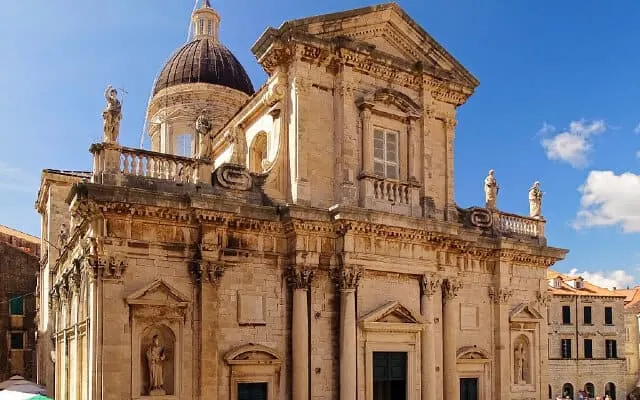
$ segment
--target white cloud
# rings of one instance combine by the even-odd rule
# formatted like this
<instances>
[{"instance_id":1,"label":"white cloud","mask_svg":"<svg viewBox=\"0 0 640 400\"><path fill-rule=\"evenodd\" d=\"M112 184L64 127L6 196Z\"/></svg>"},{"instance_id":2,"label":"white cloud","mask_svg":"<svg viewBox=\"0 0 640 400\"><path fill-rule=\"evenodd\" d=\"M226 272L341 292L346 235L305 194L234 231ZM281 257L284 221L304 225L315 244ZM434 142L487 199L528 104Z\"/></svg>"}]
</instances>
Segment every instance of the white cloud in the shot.
<instances>
[{"instance_id":1,"label":"white cloud","mask_svg":"<svg viewBox=\"0 0 640 400\"><path fill-rule=\"evenodd\" d=\"M605 272L600 271L596 272L583 271L579 271L575 268L570 270L569 275L576 275L580 276L587 281L597 286L605 288L612 288L623 289L634 284L636 278L623 270L616 270Z\"/></svg>"},{"instance_id":2,"label":"white cloud","mask_svg":"<svg viewBox=\"0 0 640 400\"><path fill-rule=\"evenodd\" d=\"M587 165L587 156L592 148L591 137L596 134L602 133L606 131L607 127L603 120L596 120L589 122L582 120L570 122L568 129L552 137L543 138L541 143L546 152L548 158L552 160L558 160L566 162L577 168ZM544 136L555 133L556 128L544 122L542 128L537 132Z\"/></svg>"},{"instance_id":3,"label":"white cloud","mask_svg":"<svg viewBox=\"0 0 640 400\"><path fill-rule=\"evenodd\" d=\"M640 232L640 194L640 175L627 172L617 175L610 171L591 171L585 182L578 190L582 193L581 202L581 208L574 223L575 228L594 226L621 226L624 232Z\"/></svg>"},{"instance_id":4,"label":"white cloud","mask_svg":"<svg viewBox=\"0 0 640 400\"><path fill-rule=\"evenodd\" d=\"M639 160L640 158L640 151L639 149L636 153L636 156Z\"/></svg>"},{"instance_id":5,"label":"white cloud","mask_svg":"<svg viewBox=\"0 0 640 400\"><path fill-rule=\"evenodd\" d=\"M639 134L640 134L640 122L639 122L634 129L634 133Z\"/></svg>"}]
</instances>

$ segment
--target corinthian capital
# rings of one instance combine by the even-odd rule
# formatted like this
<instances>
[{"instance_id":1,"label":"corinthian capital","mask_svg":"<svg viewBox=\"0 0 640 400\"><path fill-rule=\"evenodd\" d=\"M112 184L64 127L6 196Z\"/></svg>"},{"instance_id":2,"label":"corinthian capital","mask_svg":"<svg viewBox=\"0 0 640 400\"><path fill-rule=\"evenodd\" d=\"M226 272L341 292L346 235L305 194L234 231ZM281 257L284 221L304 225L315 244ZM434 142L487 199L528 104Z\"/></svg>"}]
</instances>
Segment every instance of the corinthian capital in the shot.
<instances>
[{"instance_id":1,"label":"corinthian capital","mask_svg":"<svg viewBox=\"0 0 640 400\"><path fill-rule=\"evenodd\" d=\"M358 285L360 278L362 274L362 268L357 266L345 266L334 270L334 279L337 285L340 290L349 290L356 289Z\"/></svg>"},{"instance_id":2,"label":"corinthian capital","mask_svg":"<svg viewBox=\"0 0 640 400\"><path fill-rule=\"evenodd\" d=\"M295 266L289 266L287 273L287 280L290 286L291 286L295 289L306 289L310 286L313 275L313 271L307 268Z\"/></svg>"},{"instance_id":3,"label":"corinthian capital","mask_svg":"<svg viewBox=\"0 0 640 400\"><path fill-rule=\"evenodd\" d=\"M498 288L490 287L489 290L489 296L492 301L497 304L508 304L514 292L510 289L504 288Z\"/></svg>"},{"instance_id":4,"label":"corinthian capital","mask_svg":"<svg viewBox=\"0 0 640 400\"><path fill-rule=\"evenodd\" d=\"M459 290L462 286L461 280L457 278L448 278L443 281L442 286L442 291L443 299L448 300L452 300L456 297Z\"/></svg>"},{"instance_id":5,"label":"corinthian capital","mask_svg":"<svg viewBox=\"0 0 640 400\"><path fill-rule=\"evenodd\" d=\"M442 280L430 275L425 274L420 278L420 282L421 290L422 294L428 297L432 297L437 291L441 289L442 284Z\"/></svg>"}]
</instances>

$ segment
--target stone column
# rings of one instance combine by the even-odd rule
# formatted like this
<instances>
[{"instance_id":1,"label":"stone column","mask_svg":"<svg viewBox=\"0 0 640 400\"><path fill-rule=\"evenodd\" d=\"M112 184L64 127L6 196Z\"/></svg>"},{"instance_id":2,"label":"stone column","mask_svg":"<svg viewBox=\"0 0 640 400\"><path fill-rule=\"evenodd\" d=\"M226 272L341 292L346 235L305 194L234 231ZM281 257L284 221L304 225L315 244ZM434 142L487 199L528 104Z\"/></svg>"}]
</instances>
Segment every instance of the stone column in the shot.
<instances>
[{"instance_id":1,"label":"stone column","mask_svg":"<svg viewBox=\"0 0 640 400\"><path fill-rule=\"evenodd\" d=\"M293 291L292 330L292 400L308 400L309 394L309 332L308 289L310 285L313 274L311 270L299 268L294 266L289 269L289 274L288 279Z\"/></svg>"},{"instance_id":2,"label":"stone column","mask_svg":"<svg viewBox=\"0 0 640 400\"><path fill-rule=\"evenodd\" d=\"M356 400L357 392L357 376L356 372L357 358L356 318L355 309L355 293L361 273L361 269L357 267L343 267L338 271L337 278L341 301L340 310L340 400Z\"/></svg>"},{"instance_id":3,"label":"stone column","mask_svg":"<svg viewBox=\"0 0 640 400\"><path fill-rule=\"evenodd\" d=\"M369 175L373 174L374 167L373 158L374 137L372 121L372 111L371 113L372 104L368 103L362 103L360 106L361 111L362 127L362 171L365 175Z\"/></svg>"},{"instance_id":4,"label":"stone column","mask_svg":"<svg viewBox=\"0 0 640 400\"><path fill-rule=\"evenodd\" d=\"M443 304L443 324L444 328L443 335L443 366L444 388L444 400L459 400L459 382L457 374L457 336L459 324L459 301L457 298L457 292L461 288L462 284L460 280L456 278L449 278L444 280L442 286Z\"/></svg>"},{"instance_id":5,"label":"stone column","mask_svg":"<svg viewBox=\"0 0 640 400\"><path fill-rule=\"evenodd\" d=\"M489 295L492 301L495 305L495 311L496 320L494 324L496 343L496 393L500 399L510 399L510 389L512 381L511 354L511 342L509 324L509 304L512 294L512 290L505 288L489 288Z\"/></svg>"},{"instance_id":6,"label":"stone column","mask_svg":"<svg viewBox=\"0 0 640 400\"><path fill-rule=\"evenodd\" d=\"M421 279L421 290L422 294L421 301L421 306L424 326L421 333L422 379L421 386L422 400L432 400L436 399L437 387L435 366L436 366L435 342L434 301L434 295L436 291L441 289L441 280L427 275L423 275Z\"/></svg>"}]
</instances>

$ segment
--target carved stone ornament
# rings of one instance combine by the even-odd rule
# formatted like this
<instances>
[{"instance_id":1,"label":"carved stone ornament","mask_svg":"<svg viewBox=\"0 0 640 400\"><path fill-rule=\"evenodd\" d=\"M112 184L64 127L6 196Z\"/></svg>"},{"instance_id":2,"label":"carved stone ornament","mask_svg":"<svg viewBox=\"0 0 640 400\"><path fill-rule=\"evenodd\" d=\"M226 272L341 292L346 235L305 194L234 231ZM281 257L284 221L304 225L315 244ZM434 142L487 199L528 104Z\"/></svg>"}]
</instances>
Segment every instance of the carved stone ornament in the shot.
<instances>
[{"instance_id":1,"label":"carved stone ornament","mask_svg":"<svg viewBox=\"0 0 640 400\"><path fill-rule=\"evenodd\" d=\"M546 307L550 304L551 298L551 296L545 291L537 291L536 296L537 301L541 306Z\"/></svg>"},{"instance_id":2,"label":"carved stone ornament","mask_svg":"<svg viewBox=\"0 0 640 400\"><path fill-rule=\"evenodd\" d=\"M469 218L471 225L481 228L491 228L493 224L493 220L491 212L485 209L481 208L473 208L469 214Z\"/></svg>"},{"instance_id":3,"label":"carved stone ornament","mask_svg":"<svg viewBox=\"0 0 640 400\"><path fill-rule=\"evenodd\" d=\"M528 196L530 208L530 217L533 218L538 218L538 219L542 218L541 208L542 202L542 198L544 194L540 188L540 182L536 181L530 189L529 188Z\"/></svg>"},{"instance_id":4,"label":"carved stone ornament","mask_svg":"<svg viewBox=\"0 0 640 400\"><path fill-rule=\"evenodd\" d=\"M489 209L496 209L497 196L499 191L499 186L497 183L495 176L495 171L493 170L489 170L488 174L484 181L485 200L486 208Z\"/></svg>"},{"instance_id":5,"label":"carved stone ornament","mask_svg":"<svg viewBox=\"0 0 640 400\"><path fill-rule=\"evenodd\" d=\"M58 236L58 244L60 248L60 250L66 246L69 236L69 229L67 225L65 224L61 224L60 229Z\"/></svg>"},{"instance_id":6,"label":"carved stone ornament","mask_svg":"<svg viewBox=\"0 0 640 400\"><path fill-rule=\"evenodd\" d=\"M214 171L214 183L227 189L240 190L245 191L251 189L253 184L252 177L246 169L242 166L234 164L230 164L223 164Z\"/></svg>"},{"instance_id":7,"label":"carved stone ornament","mask_svg":"<svg viewBox=\"0 0 640 400\"><path fill-rule=\"evenodd\" d=\"M362 274L362 268L357 266L350 266L338 268L334 270L334 279L337 285L340 290L352 290L357 288L360 279Z\"/></svg>"},{"instance_id":8,"label":"carved stone ornament","mask_svg":"<svg viewBox=\"0 0 640 400\"><path fill-rule=\"evenodd\" d=\"M103 136L103 141L106 143L117 143L119 134L120 125L120 121L122 117L122 108L120 100L117 97L117 90L110 85L109 84L105 91L105 97L107 104L102 113L103 121L104 119Z\"/></svg>"},{"instance_id":9,"label":"carved stone ornament","mask_svg":"<svg viewBox=\"0 0 640 400\"><path fill-rule=\"evenodd\" d=\"M166 393L164 386L163 364L166 359L166 354L165 349L159 342L159 335L154 335L151 343L146 352L146 356L148 364L149 376L149 396L164 396Z\"/></svg>"},{"instance_id":10,"label":"carved stone ornament","mask_svg":"<svg viewBox=\"0 0 640 400\"><path fill-rule=\"evenodd\" d=\"M265 105L269 107L273 106L282 100L284 97L286 89L285 85L278 83L270 86L267 92L264 96L262 100Z\"/></svg>"},{"instance_id":11,"label":"carved stone ornament","mask_svg":"<svg viewBox=\"0 0 640 400\"><path fill-rule=\"evenodd\" d=\"M452 300L457 296L458 292L462 287L462 283L460 279L456 278L448 278L443 281L442 286L442 293L443 299L448 300Z\"/></svg>"},{"instance_id":12,"label":"carved stone ornament","mask_svg":"<svg viewBox=\"0 0 640 400\"><path fill-rule=\"evenodd\" d=\"M200 260L192 263L191 271L194 276L195 280L199 283L204 282L218 284L223 275L225 268L223 264L219 262L209 262Z\"/></svg>"},{"instance_id":13,"label":"carved stone ornament","mask_svg":"<svg viewBox=\"0 0 640 400\"><path fill-rule=\"evenodd\" d=\"M195 126L196 132L198 135L198 158L202 159L206 159L210 158L212 150L212 142L211 133L213 125L211 121L204 111L196 118Z\"/></svg>"},{"instance_id":14,"label":"carved stone ornament","mask_svg":"<svg viewBox=\"0 0 640 400\"><path fill-rule=\"evenodd\" d=\"M510 289L504 288L500 288L490 287L489 290L489 296L492 301L497 304L508 304L514 292Z\"/></svg>"},{"instance_id":15,"label":"carved stone ornament","mask_svg":"<svg viewBox=\"0 0 640 400\"><path fill-rule=\"evenodd\" d=\"M424 274L420 279L420 285L422 294L428 297L432 297L438 290L441 290L442 280L426 274Z\"/></svg>"},{"instance_id":16,"label":"carved stone ornament","mask_svg":"<svg viewBox=\"0 0 640 400\"><path fill-rule=\"evenodd\" d=\"M294 266L289 266L287 273L287 280L290 286L291 286L295 289L306 289L310 286L313 275L313 271L307 268Z\"/></svg>"},{"instance_id":17,"label":"carved stone ornament","mask_svg":"<svg viewBox=\"0 0 640 400\"><path fill-rule=\"evenodd\" d=\"M247 164L247 144L246 135L243 126L239 124L233 127L229 131L225 133L224 138L226 141L232 145L232 152L231 157L229 162L243 167L246 168Z\"/></svg>"}]
</instances>

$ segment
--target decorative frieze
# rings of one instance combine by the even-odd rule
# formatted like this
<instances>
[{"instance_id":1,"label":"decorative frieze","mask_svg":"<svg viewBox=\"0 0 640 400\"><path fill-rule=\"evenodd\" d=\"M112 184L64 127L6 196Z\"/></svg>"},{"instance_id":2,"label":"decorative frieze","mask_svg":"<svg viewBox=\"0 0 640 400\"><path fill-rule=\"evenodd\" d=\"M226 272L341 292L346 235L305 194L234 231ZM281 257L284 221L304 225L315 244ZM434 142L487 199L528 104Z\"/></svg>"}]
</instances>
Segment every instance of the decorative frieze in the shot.
<instances>
[{"instance_id":1,"label":"decorative frieze","mask_svg":"<svg viewBox=\"0 0 640 400\"><path fill-rule=\"evenodd\" d=\"M423 296L431 297L439 290L441 290L442 284L442 280L431 275L425 274L421 276L420 281L421 292Z\"/></svg>"},{"instance_id":2,"label":"decorative frieze","mask_svg":"<svg viewBox=\"0 0 640 400\"><path fill-rule=\"evenodd\" d=\"M511 289L490 287L489 290L489 297L491 301L497 304L508 304L513 295L513 291Z\"/></svg>"}]
</instances>

